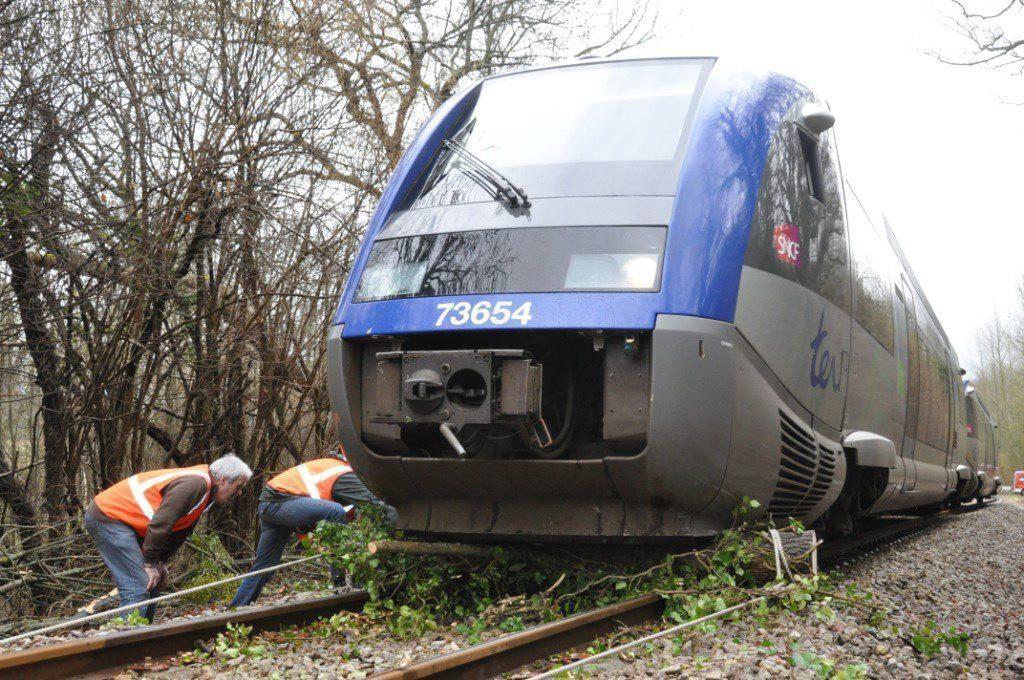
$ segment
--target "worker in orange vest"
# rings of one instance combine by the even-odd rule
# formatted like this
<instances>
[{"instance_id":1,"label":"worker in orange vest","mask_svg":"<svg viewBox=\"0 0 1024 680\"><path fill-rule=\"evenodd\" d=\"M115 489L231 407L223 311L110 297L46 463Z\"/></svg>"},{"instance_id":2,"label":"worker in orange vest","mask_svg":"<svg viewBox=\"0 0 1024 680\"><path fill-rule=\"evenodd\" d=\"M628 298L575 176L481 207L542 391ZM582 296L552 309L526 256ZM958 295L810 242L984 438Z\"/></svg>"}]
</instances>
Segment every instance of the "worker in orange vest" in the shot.
<instances>
[{"instance_id":1,"label":"worker in orange vest","mask_svg":"<svg viewBox=\"0 0 1024 680\"><path fill-rule=\"evenodd\" d=\"M260 497L259 510L261 530L252 572L279 564L288 539L292 534L311 531L320 521L344 524L353 519L355 505L364 503L376 505L382 508L389 523L394 524L397 518L396 510L372 494L355 474L339 447L340 455L312 460L293 467L271 478ZM247 606L256 600L274 572L246 577L242 582L229 606ZM337 573L332 568L332 577L338 586Z\"/></svg>"},{"instance_id":2,"label":"worker in orange vest","mask_svg":"<svg viewBox=\"0 0 1024 680\"><path fill-rule=\"evenodd\" d=\"M85 512L85 526L113 575L122 607L157 597L168 576L165 564L189 536L203 514L213 503L226 504L236 496L252 476L251 468L234 455L225 455L211 464L139 473L117 483L96 495ZM137 610L140 615L152 622L155 614L155 604Z\"/></svg>"}]
</instances>

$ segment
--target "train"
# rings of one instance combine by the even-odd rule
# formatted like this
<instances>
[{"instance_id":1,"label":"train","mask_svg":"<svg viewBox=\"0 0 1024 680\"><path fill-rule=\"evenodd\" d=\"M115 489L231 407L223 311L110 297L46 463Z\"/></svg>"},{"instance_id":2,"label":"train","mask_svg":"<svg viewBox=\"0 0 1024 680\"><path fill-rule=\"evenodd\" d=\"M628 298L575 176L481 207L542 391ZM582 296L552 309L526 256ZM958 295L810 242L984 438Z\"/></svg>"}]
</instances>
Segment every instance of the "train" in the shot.
<instances>
[{"instance_id":1,"label":"train","mask_svg":"<svg viewBox=\"0 0 1024 680\"><path fill-rule=\"evenodd\" d=\"M372 490L397 508L402 530L424 538L478 541L653 543L708 538L733 524L735 507L752 498L775 522L798 520L833 534L849 534L867 517L881 513L929 511L993 494L997 483L992 422L976 394L968 395L957 356L887 222L870 215L841 170L834 116L824 98L794 78L709 57L581 59L490 76L469 85L438 108L409 145L385 188L355 260L328 332L328 384L334 424L351 464Z\"/></svg>"}]
</instances>

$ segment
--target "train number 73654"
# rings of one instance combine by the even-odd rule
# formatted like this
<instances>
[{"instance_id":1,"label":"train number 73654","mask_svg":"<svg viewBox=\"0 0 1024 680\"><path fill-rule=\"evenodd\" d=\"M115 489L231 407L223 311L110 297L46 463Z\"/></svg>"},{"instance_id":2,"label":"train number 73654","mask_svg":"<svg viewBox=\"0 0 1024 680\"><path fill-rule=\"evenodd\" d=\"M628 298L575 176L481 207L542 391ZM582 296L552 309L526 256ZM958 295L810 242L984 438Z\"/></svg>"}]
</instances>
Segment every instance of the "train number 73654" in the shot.
<instances>
[{"instance_id":1,"label":"train number 73654","mask_svg":"<svg viewBox=\"0 0 1024 680\"><path fill-rule=\"evenodd\" d=\"M434 326L439 327L446 322L452 326L473 325L489 325L502 326L514 321L524 326L528 324L532 317L531 312L531 302L525 302L513 309L514 302L508 301L499 301L492 303L488 301L480 301L474 304L467 301L437 303L439 313Z\"/></svg>"}]
</instances>

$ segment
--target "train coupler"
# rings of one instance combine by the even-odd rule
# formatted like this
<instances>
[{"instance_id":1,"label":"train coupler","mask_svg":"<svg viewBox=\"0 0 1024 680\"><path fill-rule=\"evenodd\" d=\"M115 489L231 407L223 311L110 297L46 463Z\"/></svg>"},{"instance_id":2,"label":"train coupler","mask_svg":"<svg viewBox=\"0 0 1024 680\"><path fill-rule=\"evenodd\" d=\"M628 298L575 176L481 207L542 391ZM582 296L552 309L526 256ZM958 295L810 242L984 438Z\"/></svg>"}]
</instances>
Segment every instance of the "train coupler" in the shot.
<instances>
[{"instance_id":1,"label":"train coupler","mask_svg":"<svg viewBox=\"0 0 1024 680\"><path fill-rule=\"evenodd\" d=\"M478 350L385 351L376 353L377 375L372 422L398 425L432 423L448 427L441 432L456 451L461 447L456 437L453 443L454 431L464 425L485 425L495 423L533 423L541 418L541 392L543 367L525 350L496 349Z\"/></svg>"}]
</instances>

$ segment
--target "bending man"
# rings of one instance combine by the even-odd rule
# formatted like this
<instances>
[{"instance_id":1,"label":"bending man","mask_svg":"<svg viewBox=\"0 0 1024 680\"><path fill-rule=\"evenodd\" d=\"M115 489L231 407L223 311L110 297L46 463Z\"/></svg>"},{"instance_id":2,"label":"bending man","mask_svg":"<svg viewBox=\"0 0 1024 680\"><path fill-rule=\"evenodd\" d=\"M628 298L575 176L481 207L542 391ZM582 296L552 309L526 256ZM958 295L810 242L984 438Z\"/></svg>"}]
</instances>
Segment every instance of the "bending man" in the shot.
<instances>
[{"instance_id":1,"label":"bending man","mask_svg":"<svg viewBox=\"0 0 1024 680\"><path fill-rule=\"evenodd\" d=\"M189 536L203 514L213 503L225 504L235 497L252 476L250 468L236 456L227 455L210 464L140 473L121 481L96 495L85 512L85 526L113 575L122 607L156 597L167 580L166 563ZM137 611L151 622L155 614L155 603Z\"/></svg>"},{"instance_id":2,"label":"bending man","mask_svg":"<svg viewBox=\"0 0 1024 680\"><path fill-rule=\"evenodd\" d=\"M293 532L299 533L311 530L321 521L346 524L352 516L355 504L368 503L377 505L384 509L388 522L393 524L397 517L396 511L371 493L354 473L343 454L339 457L327 457L306 462L282 472L269 481L261 495L258 509L261 531L252 572L279 564L288 539ZM246 577L229 605L233 607L249 605L256 600L274 572Z\"/></svg>"}]
</instances>

